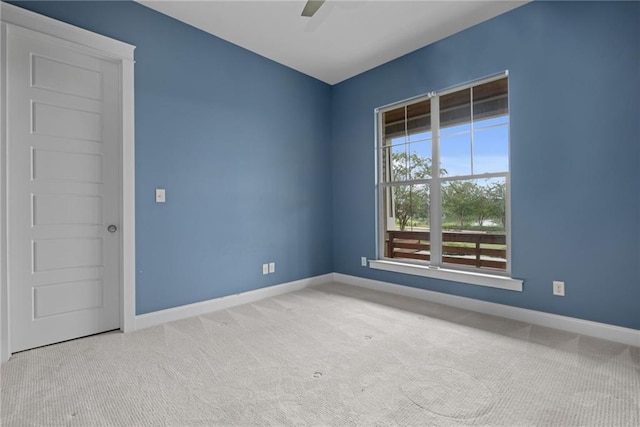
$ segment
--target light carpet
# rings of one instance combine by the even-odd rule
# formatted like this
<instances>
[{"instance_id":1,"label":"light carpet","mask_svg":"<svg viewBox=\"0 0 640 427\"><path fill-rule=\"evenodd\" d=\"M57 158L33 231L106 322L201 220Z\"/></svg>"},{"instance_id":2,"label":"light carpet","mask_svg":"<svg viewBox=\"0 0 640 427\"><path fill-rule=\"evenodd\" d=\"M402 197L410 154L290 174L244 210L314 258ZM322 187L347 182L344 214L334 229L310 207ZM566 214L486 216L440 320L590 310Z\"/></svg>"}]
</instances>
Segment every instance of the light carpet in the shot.
<instances>
[{"instance_id":1,"label":"light carpet","mask_svg":"<svg viewBox=\"0 0 640 427\"><path fill-rule=\"evenodd\" d=\"M551 425L640 426L640 352L639 348L397 296L332 283L128 334L108 333L15 354L1 369L1 420L3 426L82 426L105 425L132 426L175 426L324 425L347 426L498 425Z\"/></svg>"}]
</instances>

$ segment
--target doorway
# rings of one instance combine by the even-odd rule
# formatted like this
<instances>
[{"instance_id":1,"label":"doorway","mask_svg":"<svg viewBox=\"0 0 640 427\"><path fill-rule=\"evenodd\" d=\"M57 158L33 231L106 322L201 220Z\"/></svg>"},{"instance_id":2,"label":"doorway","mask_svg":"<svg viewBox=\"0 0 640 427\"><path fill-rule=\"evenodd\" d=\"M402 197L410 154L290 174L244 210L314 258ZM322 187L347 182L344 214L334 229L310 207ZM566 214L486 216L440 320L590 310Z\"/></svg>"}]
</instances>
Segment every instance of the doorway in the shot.
<instances>
[{"instance_id":1,"label":"doorway","mask_svg":"<svg viewBox=\"0 0 640 427\"><path fill-rule=\"evenodd\" d=\"M117 41L2 3L2 57L3 85L2 180L2 280L0 328L3 361L14 352L114 329L129 330L134 329L134 205L133 172L133 47Z\"/></svg>"}]
</instances>

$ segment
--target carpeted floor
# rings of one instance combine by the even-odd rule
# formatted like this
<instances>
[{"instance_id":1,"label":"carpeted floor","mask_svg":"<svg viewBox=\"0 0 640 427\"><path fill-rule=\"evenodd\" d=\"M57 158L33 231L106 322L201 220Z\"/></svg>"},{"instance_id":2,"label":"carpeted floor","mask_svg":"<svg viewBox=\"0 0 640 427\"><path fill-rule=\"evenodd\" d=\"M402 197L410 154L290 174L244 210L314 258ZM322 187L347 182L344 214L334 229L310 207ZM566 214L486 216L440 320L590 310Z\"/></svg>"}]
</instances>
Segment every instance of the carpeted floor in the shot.
<instances>
[{"instance_id":1,"label":"carpeted floor","mask_svg":"<svg viewBox=\"0 0 640 427\"><path fill-rule=\"evenodd\" d=\"M545 425L640 426L640 349L592 338L358 288L334 284L309 289L128 334L109 333L15 354L1 369L1 420L3 426L57 425L180 426L316 425L357 426L490 425Z\"/></svg>"}]
</instances>

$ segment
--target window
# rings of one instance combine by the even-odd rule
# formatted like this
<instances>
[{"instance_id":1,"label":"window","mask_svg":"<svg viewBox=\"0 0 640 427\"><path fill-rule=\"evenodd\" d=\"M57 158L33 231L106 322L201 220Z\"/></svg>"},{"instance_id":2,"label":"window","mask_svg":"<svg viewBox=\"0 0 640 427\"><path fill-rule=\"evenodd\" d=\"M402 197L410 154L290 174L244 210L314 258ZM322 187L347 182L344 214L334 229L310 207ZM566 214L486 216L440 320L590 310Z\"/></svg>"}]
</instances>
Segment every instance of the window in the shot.
<instances>
[{"instance_id":1,"label":"window","mask_svg":"<svg viewBox=\"0 0 640 427\"><path fill-rule=\"evenodd\" d=\"M488 274L494 276L508 276L510 270L509 259L509 132L508 77L504 74L378 109L377 113L378 189L379 259L409 264L431 269L441 269Z\"/></svg>"}]
</instances>

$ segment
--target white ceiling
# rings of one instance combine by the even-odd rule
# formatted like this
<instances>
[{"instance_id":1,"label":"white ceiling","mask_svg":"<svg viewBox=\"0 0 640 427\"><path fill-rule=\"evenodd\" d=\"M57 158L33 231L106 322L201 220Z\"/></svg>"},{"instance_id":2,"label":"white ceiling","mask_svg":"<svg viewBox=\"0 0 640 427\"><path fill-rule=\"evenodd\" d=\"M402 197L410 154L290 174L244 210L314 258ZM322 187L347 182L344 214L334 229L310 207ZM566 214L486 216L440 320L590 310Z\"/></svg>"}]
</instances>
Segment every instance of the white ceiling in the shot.
<instances>
[{"instance_id":1,"label":"white ceiling","mask_svg":"<svg viewBox=\"0 0 640 427\"><path fill-rule=\"evenodd\" d=\"M330 84L337 83L524 4L531 0L510 1L460 0L437 1L427 0L328 0L311 19L299 16L307 0L276 1L272 0L236 1L137 0L142 4L249 50Z\"/></svg>"}]
</instances>

